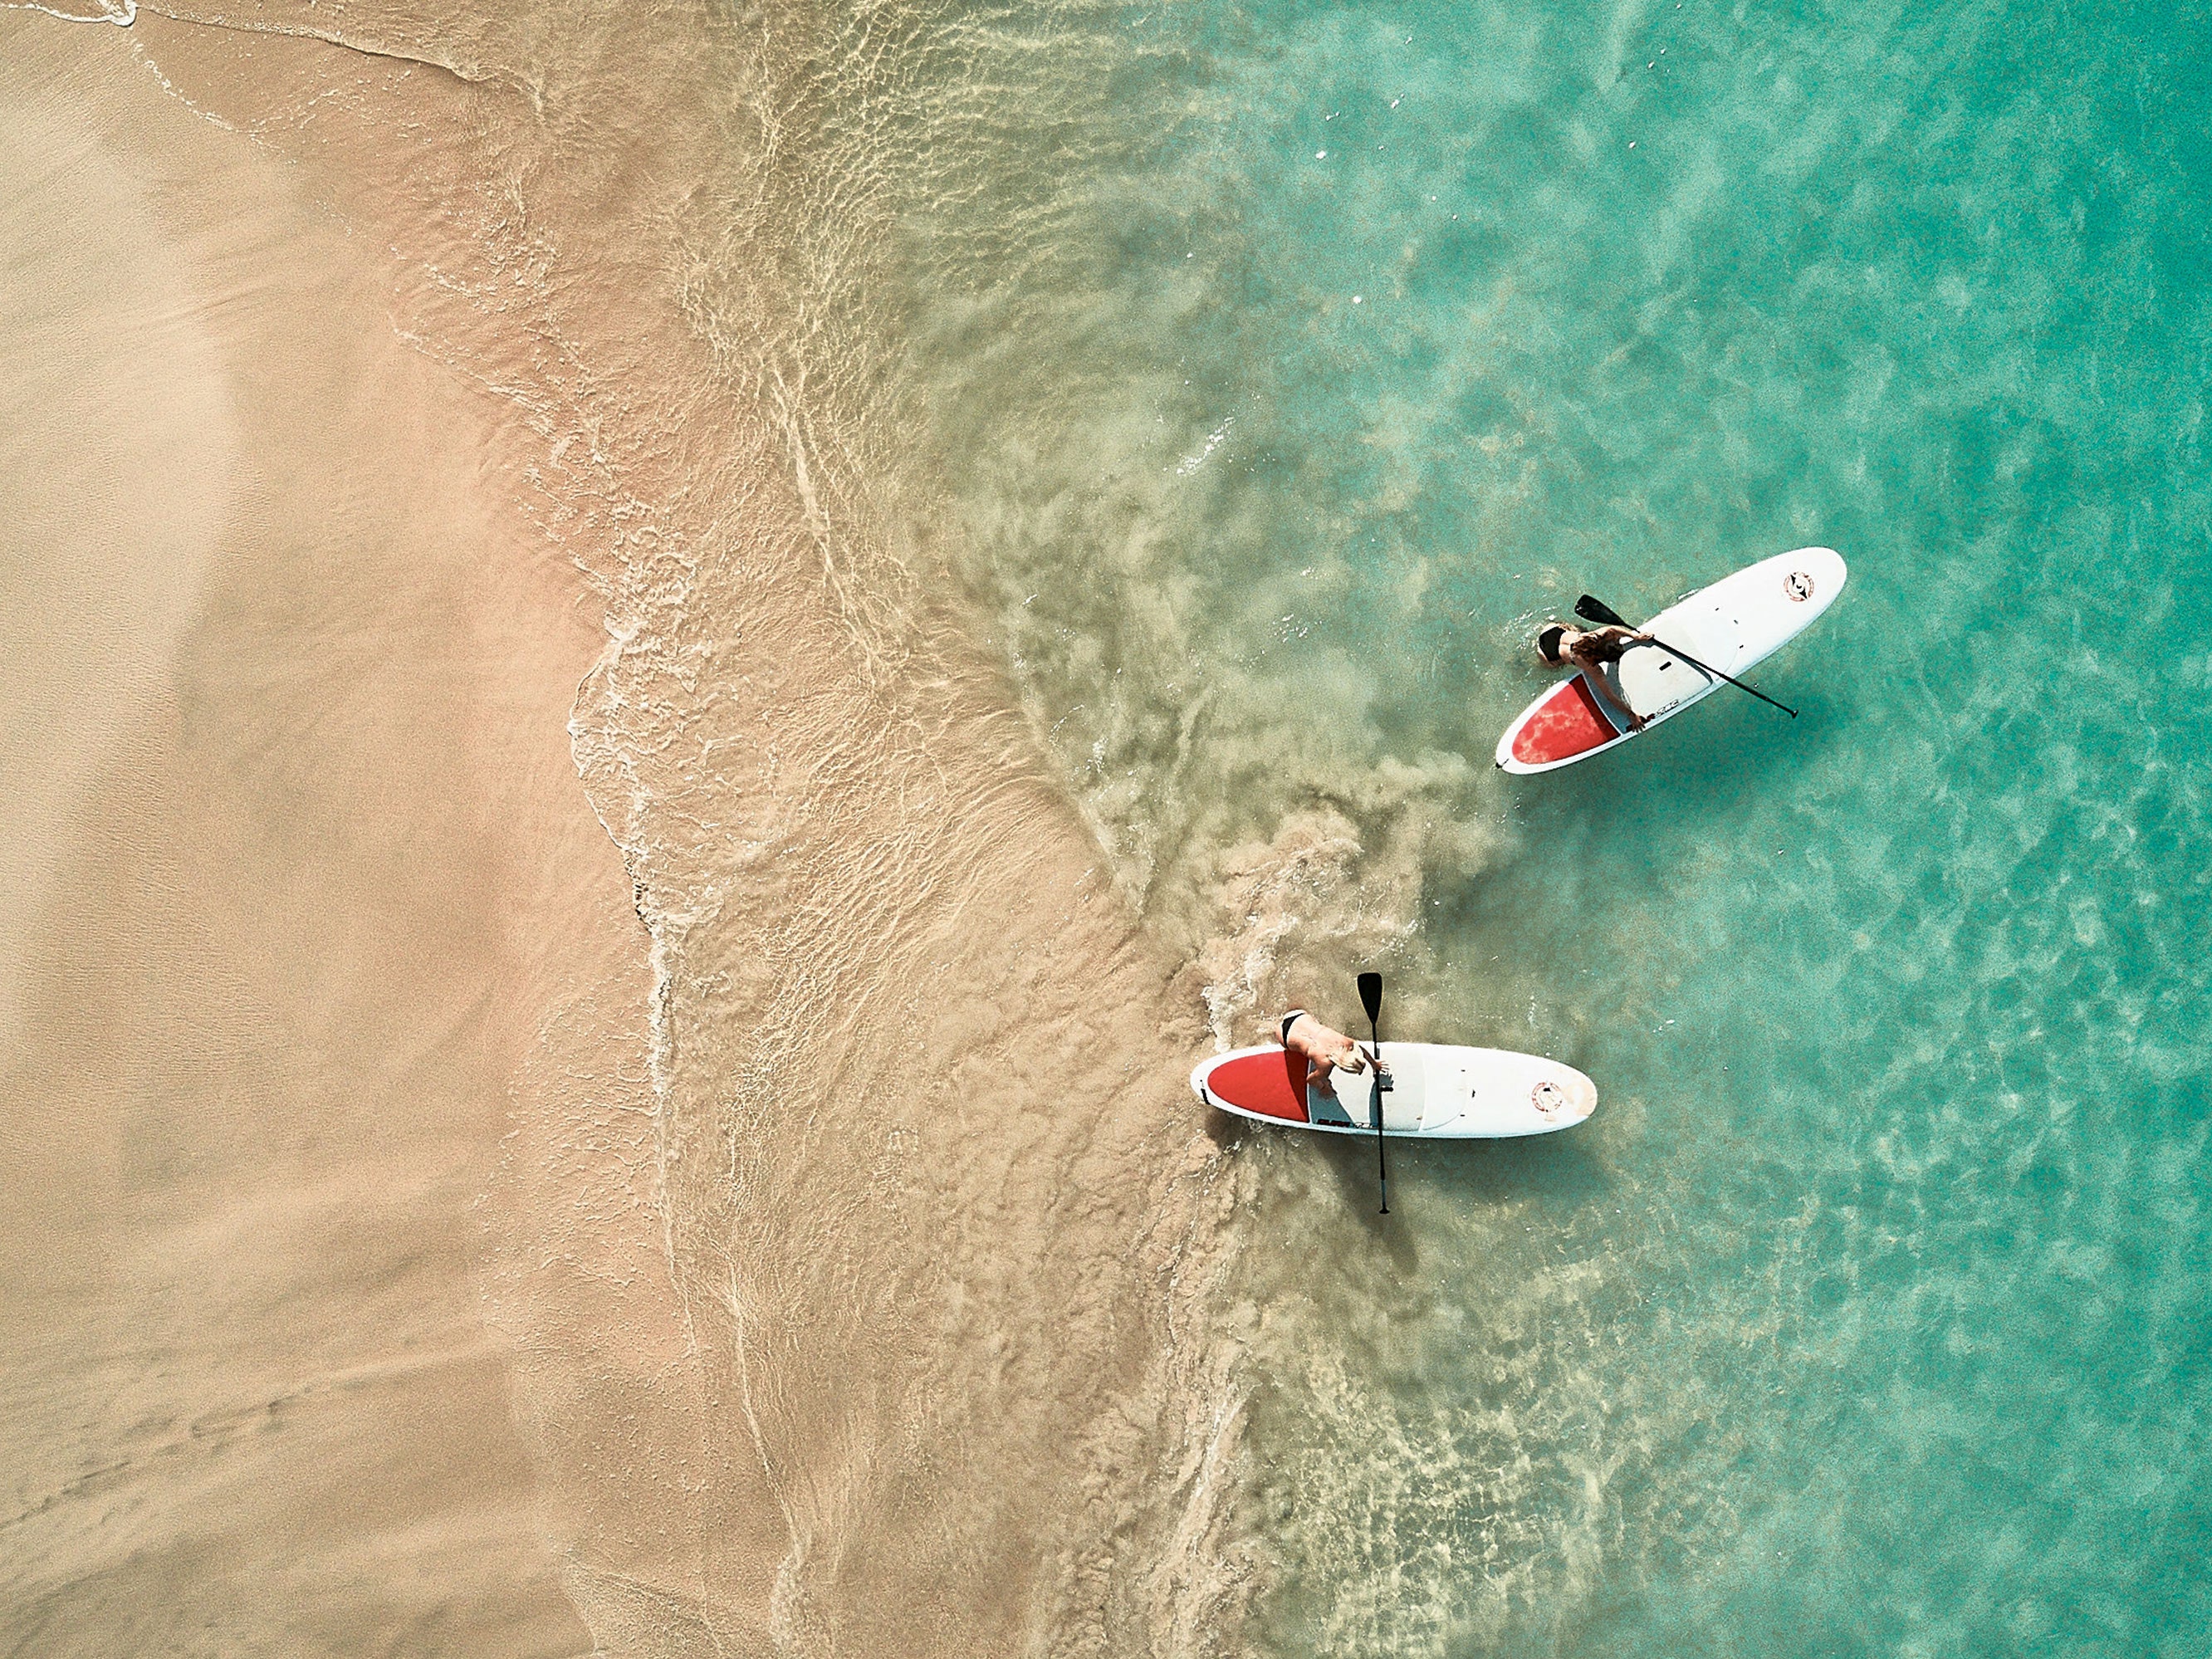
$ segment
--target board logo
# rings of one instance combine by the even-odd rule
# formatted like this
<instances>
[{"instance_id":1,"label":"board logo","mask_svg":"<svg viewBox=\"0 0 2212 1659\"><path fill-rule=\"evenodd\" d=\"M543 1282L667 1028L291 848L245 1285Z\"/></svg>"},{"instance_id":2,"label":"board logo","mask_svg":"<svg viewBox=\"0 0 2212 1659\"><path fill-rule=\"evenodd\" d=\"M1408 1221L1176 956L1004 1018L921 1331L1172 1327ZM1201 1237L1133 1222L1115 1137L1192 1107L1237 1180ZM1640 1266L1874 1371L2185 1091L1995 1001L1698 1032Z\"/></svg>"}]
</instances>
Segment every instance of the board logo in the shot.
<instances>
[{"instance_id":1,"label":"board logo","mask_svg":"<svg viewBox=\"0 0 2212 1659\"><path fill-rule=\"evenodd\" d=\"M1791 572L1784 580L1783 586L1785 596L1794 602L1805 602L1813 596L1814 590L1814 580L1807 572Z\"/></svg>"},{"instance_id":2,"label":"board logo","mask_svg":"<svg viewBox=\"0 0 2212 1659\"><path fill-rule=\"evenodd\" d=\"M1547 1118L1554 1115L1566 1103L1565 1094L1554 1082L1546 1079L1537 1083L1532 1091L1532 1101L1536 1109Z\"/></svg>"}]
</instances>

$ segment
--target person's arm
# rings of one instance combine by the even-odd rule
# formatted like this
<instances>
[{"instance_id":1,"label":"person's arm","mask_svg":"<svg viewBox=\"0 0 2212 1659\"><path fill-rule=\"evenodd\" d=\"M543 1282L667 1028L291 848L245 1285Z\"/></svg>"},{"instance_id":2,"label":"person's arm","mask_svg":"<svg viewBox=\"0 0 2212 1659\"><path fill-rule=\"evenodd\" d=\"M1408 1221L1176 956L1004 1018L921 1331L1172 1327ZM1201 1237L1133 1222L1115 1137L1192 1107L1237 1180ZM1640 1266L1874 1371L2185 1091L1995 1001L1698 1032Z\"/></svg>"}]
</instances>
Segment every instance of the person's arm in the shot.
<instances>
[{"instance_id":1,"label":"person's arm","mask_svg":"<svg viewBox=\"0 0 2212 1659\"><path fill-rule=\"evenodd\" d=\"M1309 1083L1326 1095L1334 1097L1332 1071L1340 1069L1356 1074L1367 1070L1368 1057L1353 1038L1324 1027L1319 1036L1311 1038L1311 1046L1304 1051L1309 1054Z\"/></svg>"},{"instance_id":2,"label":"person's arm","mask_svg":"<svg viewBox=\"0 0 2212 1659\"><path fill-rule=\"evenodd\" d=\"M1367 1048L1355 1038L1346 1036L1345 1040L1349 1052L1336 1062L1338 1067L1356 1074L1364 1073L1371 1066L1387 1075L1389 1068L1382 1062L1379 1054L1370 1056Z\"/></svg>"},{"instance_id":3,"label":"person's arm","mask_svg":"<svg viewBox=\"0 0 2212 1659\"><path fill-rule=\"evenodd\" d=\"M1600 666L1592 665L1583 670L1583 676L1600 698L1631 731L1641 730L1646 718L1637 714L1613 689L1603 674Z\"/></svg>"}]
</instances>

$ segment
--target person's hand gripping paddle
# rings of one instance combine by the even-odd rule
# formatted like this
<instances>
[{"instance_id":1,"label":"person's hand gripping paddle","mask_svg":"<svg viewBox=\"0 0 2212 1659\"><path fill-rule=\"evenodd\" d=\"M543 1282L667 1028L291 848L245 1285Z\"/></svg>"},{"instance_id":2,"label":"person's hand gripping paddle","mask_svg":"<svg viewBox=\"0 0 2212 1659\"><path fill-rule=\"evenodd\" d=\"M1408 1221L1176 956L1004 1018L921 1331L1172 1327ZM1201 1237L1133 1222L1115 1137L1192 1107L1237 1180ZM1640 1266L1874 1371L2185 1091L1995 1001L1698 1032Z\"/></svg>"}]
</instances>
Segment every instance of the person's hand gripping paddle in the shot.
<instances>
[{"instance_id":1,"label":"person's hand gripping paddle","mask_svg":"<svg viewBox=\"0 0 2212 1659\"><path fill-rule=\"evenodd\" d=\"M1798 711L1782 704L1736 678L1696 659L1671 644L1654 638L1651 641L1693 668L1730 684L1796 719ZM1574 608L1577 614L1588 621L1638 631L1615 611L1586 592L1578 599Z\"/></svg>"},{"instance_id":2,"label":"person's hand gripping paddle","mask_svg":"<svg viewBox=\"0 0 2212 1659\"><path fill-rule=\"evenodd\" d=\"M1382 1097L1389 1086L1388 1074L1383 1071L1379 1053L1379 1013L1382 995L1382 981L1380 973L1367 971L1358 975L1358 988L1364 1008L1370 1022L1370 1061L1374 1073L1370 1097L1371 1122L1376 1136L1382 1213L1387 1216L1387 1163L1384 1149Z\"/></svg>"}]
</instances>

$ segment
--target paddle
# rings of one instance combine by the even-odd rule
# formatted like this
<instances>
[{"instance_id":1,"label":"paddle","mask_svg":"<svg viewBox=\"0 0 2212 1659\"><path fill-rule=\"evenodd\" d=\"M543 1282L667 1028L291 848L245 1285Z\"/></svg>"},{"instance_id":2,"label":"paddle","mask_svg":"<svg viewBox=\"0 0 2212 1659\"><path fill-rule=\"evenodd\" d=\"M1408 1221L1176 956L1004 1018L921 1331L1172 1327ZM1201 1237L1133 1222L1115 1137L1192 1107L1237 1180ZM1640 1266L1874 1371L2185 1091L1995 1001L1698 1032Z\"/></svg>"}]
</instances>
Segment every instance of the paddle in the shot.
<instances>
[{"instance_id":1,"label":"paddle","mask_svg":"<svg viewBox=\"0 0 2212 1659\"><path fill-rule=\"evenodd\" d=\"M1388 1085L1379 1056L1379 1012L1382 994L1382 981L1380 973L1367 970L1358 975L1358 988L1364 1010L1370 1021L1370 1059L1375 1073L1370 1095L1371 1122L1377 1137L1378 1178L1381 1193L1381 1213L1387 1215L1387 1167L1383 1140L1382 1095Z\"/></svg>"},{"instance_id":2,"label":"paddle","mask_svg":"<svg viewBox=\"0 0 2212 1659\"><path fill-rule=\"evenodd\" d=\"M1674 646L1655 639L1653 642L1690 665L1727 682L1796 719L1798 711L1782 704L1735 678L1700 662ZM1577 614L1588 620L1605 625L1632 627L1620 615L1586 592L1579 598L1574 608Z\"/></svg>"}]
</instances>

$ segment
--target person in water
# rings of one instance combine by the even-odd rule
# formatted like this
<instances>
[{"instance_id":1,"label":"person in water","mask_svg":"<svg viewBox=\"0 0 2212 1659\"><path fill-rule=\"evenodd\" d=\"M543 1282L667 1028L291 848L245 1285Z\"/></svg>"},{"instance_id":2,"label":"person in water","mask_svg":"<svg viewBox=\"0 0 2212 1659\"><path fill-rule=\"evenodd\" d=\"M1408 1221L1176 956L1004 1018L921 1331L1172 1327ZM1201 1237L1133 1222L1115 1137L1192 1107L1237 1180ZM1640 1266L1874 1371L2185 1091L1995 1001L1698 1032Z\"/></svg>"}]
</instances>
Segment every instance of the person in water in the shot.
<instances>
[{"instance_id":1,"label":"person in water","mask_svg":"<svg viewBox=\"0 0 2212 1659\"><path fill-rule=\"evenodd\" d=\"M1303 1009L1292 1009L1282 1018L1278 1027L1279 1039L1285 1048L1308 1060L1307 1085L1328 1095L1334 1095L1330 1076L1332 1067L1357 1074L1366 1070L1369 1061L1366 1054L1351 1037L1329 1027ZM1387 1065L1380 1068L1384 1078L1389 1075Z\"/></svg>"},{"instance_id":2,"label":"person in water","mask_svg":"<svg viewBox=\"0 0 2212 1659\"><path fill-rule=\"evenodd\" d=\"M1582 672L1596 695L1626 732L1641 731L1648 718L1632 710L1601 670L1605 665L1618 663L1629 645L1653 641L1653 635L1612 624L1586 630L1553 622L1540 632L1536 643L1537 653L1547 667L1571 667Z\"/></svg>"}]
</instances>

